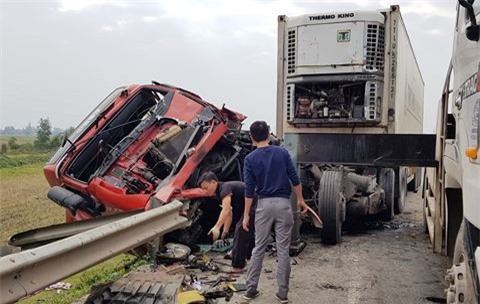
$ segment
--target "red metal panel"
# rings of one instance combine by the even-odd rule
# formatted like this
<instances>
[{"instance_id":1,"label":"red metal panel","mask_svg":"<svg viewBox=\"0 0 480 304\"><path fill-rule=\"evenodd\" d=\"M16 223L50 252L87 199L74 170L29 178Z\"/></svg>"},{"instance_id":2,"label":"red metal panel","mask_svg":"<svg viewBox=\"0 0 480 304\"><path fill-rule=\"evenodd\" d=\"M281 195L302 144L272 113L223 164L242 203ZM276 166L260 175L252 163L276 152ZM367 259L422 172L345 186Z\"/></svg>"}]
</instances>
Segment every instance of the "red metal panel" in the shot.
<instances>
[{"instance_id":1,"label":"red metal panel","mask_svg":"<svg viewBox=\"0 0 480 304\"><path fill-rule=\"evenodd\" d=\"M169 202L174 197L180 197L185 183L202 160L229 128L224 124L220 124L210 128L196 147L195 153L188 158L184 165L176 175L170 180L168 184L158 191L154 196L158 200L163 203ZM150 207L150 203L146 205L148 210Z\"/></svg>"}]
</instances>

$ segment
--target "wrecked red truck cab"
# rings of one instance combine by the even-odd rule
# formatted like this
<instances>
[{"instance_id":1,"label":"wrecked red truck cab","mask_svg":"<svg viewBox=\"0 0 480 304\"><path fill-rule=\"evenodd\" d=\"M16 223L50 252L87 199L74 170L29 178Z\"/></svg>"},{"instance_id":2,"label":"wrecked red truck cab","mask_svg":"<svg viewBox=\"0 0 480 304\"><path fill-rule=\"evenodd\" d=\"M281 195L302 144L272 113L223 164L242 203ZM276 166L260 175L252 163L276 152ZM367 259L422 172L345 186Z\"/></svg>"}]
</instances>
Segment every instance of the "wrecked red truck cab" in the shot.
<instances>
[{"instance_id":1,"label":"wrecked red truck cab","mask_svg":"<svg viewBox=\"0 0 480 304\"><path fill-rule=\"evenodd\" d=\"M206 203L200 209L200 203L206 194L196 187L198 176L205 171L213 171L223 180L242 180L243 159L253 148L248 134L240 129L245 116L225 108L220 109L209 103L196 94L180 88L155 82L151 85L134 85L116 89L90 113L87 117L64 142L44 168L45 176L52 187L48 194L49 198L66 209L67 221L78 221L109 214L139 209L146 209L167 203L176 197L188 203L194 234L198 236L202 229L195 226L195 221L209 222L212 214L205 210Z\"/></svg>"}]
</instances>

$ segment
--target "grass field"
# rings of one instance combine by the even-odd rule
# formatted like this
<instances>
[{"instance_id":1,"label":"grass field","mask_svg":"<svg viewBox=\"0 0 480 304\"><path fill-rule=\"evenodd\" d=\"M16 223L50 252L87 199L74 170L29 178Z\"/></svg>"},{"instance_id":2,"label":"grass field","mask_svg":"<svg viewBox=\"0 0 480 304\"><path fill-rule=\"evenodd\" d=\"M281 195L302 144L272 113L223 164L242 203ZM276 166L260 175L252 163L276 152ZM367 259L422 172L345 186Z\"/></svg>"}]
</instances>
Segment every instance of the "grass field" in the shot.
<instances>
[{"instance_id":1,"label":"grass field","mask_svg":"<svg viewBox=\"0 0 480 304\"><path fill-rule=\"evenodd\" d=\"M26 152L10 151L0 156L0 245L5 245L12 234L65 221L65 210L48 199L46 194L50 188L44 177L42 168L45 162L50 156L52 152ZM133 255L123 254L65 280L72 284L72 289L59 293L52 291L44 291L19 302L23 304L44 303L63 304L69 303L85 295L89 292L92 285L107 282L115 279L126 273L129 268L135 268L138 264L146 263L142 260L137 261ZM26 139L18 137L17 143L33 143L33 138ZM7 141L9 137L0 136L0 142Z\"/></svg>"},{"instance_id":2,"label":"grass field","mask_svg":"<svg viewBox=\"0 0 480 304\"><path fill-rule=\"evenodd\" d=\"M65 218L65 212L63 208L55 204L47 198L47 194L49 187L43 175L42 169L44 162L42 156L33 156L34 161L27 165L12 167L0 167L0 191L1 195L0 210L0 244L5 244L12 234L43 226L64 222Z\"/></svg>"},{"instance_id":3,"label":"grass field","mask_svg":"<svg viewBox=\"0 0 480 304\"><path fill-rule=\"evenodd\" d=\"M35 139L35 137L33 136L16 136L0 135L0 145L3 143L8 143L8 142L11 137L15 137L17 139L16 143L20 145L22 144L33 143Z\"/></svg>"}]
</instances>

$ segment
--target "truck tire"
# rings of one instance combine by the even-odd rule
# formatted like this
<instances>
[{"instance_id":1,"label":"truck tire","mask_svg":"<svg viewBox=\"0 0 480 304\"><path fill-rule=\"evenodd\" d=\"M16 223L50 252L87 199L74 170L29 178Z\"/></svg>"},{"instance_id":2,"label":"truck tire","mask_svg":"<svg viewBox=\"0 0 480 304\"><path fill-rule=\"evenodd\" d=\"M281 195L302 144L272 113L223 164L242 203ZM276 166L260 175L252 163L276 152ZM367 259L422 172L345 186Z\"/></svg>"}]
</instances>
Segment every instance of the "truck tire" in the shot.
<instances>
[{"instance_id":1,"label":"truck tire","mask_svg":"<svg viewBox=\"0 0 480 304\"><path fill-rule=\"evenodd\" d=\"M382 168L380 170L378 183L385 193L384 204L386 208L380 214L381 219L385 221L389 221L393 219L394 215L394 201L395 173L392 168Z\"/></svg>"},{"instance_id":2,"label":"truck tire","mask_svg":"<svg viewBox=\"0 0 480 304\"><path fill-rule=\"evenodd\" d=\"M395 197L394 204L394 208L395 214L399 214L403 212L405 205L406 201L407 183L407 178L405 170L407 168L401 167L400 167L398 171L399 172L396 185L398 190L397 197Z\"/></svg>"},{"instance_id":3,"label":"truck tire","mask_svg":"<svg viewBox=\"0 0 480 304\"><path fill-rule=\"evenodd\" d=\"M336 244L341 241L341 234L343 214L344 210L345 199L343 195L343 173L340 171L325 171L320 180L318 195L318 208L320 216L323 222L323 228L321 231L322 242L328 244Z\"/></svg>"},{"instance_id":4,"label":"truck tire","mask_svg":"<svg viewBox=\"0 0 480 304\"><path fill-rule=\"evenodd\" d=\"M447 271L446 279L450 284L450 288L447 289L447 303L478 303L475 294L475 286L470 265L472 263L466 250L465 239L465 219L462 223L457 235L453 259L452 264L452 268Z\"/></svg>"}]
</instances>

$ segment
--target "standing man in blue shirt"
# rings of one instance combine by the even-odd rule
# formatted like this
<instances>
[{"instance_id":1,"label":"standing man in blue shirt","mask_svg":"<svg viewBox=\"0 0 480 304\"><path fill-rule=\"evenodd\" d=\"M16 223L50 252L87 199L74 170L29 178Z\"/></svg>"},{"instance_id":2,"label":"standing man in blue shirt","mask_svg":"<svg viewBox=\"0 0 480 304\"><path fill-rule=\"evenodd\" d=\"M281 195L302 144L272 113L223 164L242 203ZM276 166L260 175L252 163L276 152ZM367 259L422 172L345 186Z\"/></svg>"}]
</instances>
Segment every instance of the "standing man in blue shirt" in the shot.
<instances>
[{"instance_id":1,"label":"standing man in blue shirt","mask_svg":"<svg viewBox=\"0 0 480 304\"><path fill-rule=\"evenodd\" d=\"M257 208L255 215L255 247L252 252L251 263L247 273L247 291L243 298L250 300L261 294L257 289L261 271L263 259L267 246L272 227L274 227L278 261L277 276L278 291L275 296L281 303L288 303L289 282L291 267L289 253L291 234L294 222L290 199L292 186L296 195L299 209L302 213L306 213L308 209L303 197L301 185L293 161L288 153L284 148L269 145L269 126L263 121L256 121L250 127L251 137L257 148L245 158L244 167L245 195L245 204L243 226L247 232L249 228L249 217L254 195L258 196Z\"/></svg>"}]
</instances>

